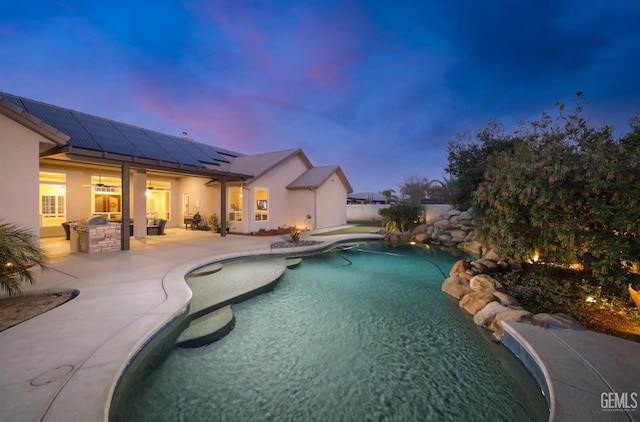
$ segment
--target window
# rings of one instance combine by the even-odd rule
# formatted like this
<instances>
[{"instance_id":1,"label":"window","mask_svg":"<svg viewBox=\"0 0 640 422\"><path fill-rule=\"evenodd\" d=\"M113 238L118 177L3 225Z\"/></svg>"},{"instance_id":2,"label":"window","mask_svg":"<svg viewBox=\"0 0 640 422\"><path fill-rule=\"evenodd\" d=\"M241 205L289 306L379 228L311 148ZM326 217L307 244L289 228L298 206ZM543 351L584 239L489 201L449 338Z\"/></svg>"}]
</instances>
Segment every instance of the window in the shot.
<instances>
[{"instance_id":1,"label":"window","mask_svg":"<svg viewBox=\"0 0 640 422\"><path fill-rule=\"evenodd\" d=\"M39 174L40 185L39 192L40 222L40 226L44 227L53 226L58 226L66 220L65 210L66 194L66 175L61 173L41 172Z\"/></svg>"},{"instance_id":2,"label":"window","mask_svg":"<svg viewBox=\"0 0 640 422\"><path fill-rule=\"evenodd\" d=\"M241 187L229 187L229 221L242 221L242 196L243 196Z\"/></svg>"},{"instance_id":3,"label":"window","mask_svg":"<svg viewBox=\"0 0 640 422\"><path fill-rule=\"evenodd\" d=\"M256 188L255 193L256 198L255 209L255 221L264 221L268 220L268 188Z\"/></svg>"},{"instance_id":4,"label":"window","mask_svg":"<svg viewBox=\"0 0 640 422\"><path fill-rule=\"evenodd\" d=\"M91 176L92 194L92 214L102 216L108 219L122 219L121 198L121 181L119 178L105 177L101 175L95 176Z\"/></svg>"},{"instance_id":5,"label":"window","mask_svg":"<svg viewBox=\"0 0 640 422\"><path fill-rule=\"evenodd\" d=\"M171 182L152 181L147 182L146 199L146 204L147 218L153 218L169 220L171 212Z\"/></svg>"}]
</instances>

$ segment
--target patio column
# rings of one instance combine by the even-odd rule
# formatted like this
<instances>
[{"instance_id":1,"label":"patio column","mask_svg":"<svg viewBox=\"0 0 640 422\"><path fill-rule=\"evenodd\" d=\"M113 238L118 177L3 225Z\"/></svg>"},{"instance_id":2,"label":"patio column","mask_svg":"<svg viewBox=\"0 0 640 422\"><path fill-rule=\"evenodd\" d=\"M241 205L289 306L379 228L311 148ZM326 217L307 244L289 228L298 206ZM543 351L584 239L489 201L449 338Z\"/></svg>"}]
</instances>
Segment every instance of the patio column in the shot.
<instances>
[{"instance_id":1,"label":"patio column","mask_svg":"<svg viewBox=\"0 0 640 422\"><path fill-rule=\"evenodd\" d=\"M146 227L147 223L146 214L146 170L136 170L133 183L134 226L134 235L136 239L141 239L146 237Z\"/></svg>"},{"instance_id":2,"label":"patio column","mask_svg":"<svg viewBox=\"0 0 640 422\"><path fill-rule=\"evenodd\" d=\"M130 218L130 163L123 163L121 170L121 207L122 212L121 221L121 250L125 251L130 250L130 245L129 228L131 219Z\"/></svg>"},{"instance_id":3,"label":"patio column","mask_svg":"<svg viewBox=\"0 0 640 422\"><path fill-rule=\"evenodd\" d=\"M226 191L227 189L226 180L223 176L220 181L221 189L221 195L220 202L221 206L220 215L220 225L221 237L226 237L226 229L227 225L226 214L227 204Z\"/></svg>"}]
</instances>

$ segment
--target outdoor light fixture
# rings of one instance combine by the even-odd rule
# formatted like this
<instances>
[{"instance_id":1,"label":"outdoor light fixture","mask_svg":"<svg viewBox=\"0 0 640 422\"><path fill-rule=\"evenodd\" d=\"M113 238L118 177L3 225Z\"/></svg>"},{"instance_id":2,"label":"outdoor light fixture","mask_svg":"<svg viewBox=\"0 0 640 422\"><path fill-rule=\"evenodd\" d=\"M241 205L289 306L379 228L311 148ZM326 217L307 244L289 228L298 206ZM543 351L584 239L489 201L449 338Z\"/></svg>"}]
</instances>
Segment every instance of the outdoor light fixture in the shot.
<instances>
[{"instance_id":1,"label":"outdoor light fixture","mask_svg":"<svg viewBox=\"0 0 640 422\"><path fill-rule=\"evenodd\" d=\"M532 255L532 261L535 263L537 263L539 259L539 253L537 250L534 253L533 257Z\"/></svg>"}]
</instances>

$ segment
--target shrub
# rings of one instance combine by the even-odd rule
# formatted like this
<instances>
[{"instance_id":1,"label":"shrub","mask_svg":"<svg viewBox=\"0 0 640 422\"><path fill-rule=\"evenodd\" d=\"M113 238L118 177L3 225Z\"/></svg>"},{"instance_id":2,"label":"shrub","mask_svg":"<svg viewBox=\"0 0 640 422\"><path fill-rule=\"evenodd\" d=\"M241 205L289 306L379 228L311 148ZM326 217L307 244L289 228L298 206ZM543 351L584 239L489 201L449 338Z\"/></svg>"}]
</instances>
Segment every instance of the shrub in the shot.
<instances>
[{"instance_id":1,"label":"shrub","mask_svg":"<svg viewBox=\"0 0 640 422\"><path fill-rule=\"evenodd\" d=\"M46 264L47 257L44 251L40 247L35 236L29 231L16 225L8 223L0 220L0 288L8 293L10 296L21 292L20 285L23 282L35 283L34 275L29 269L34 266L39 266L43 269L47 269Z\"/></svg>"}]
</instances>

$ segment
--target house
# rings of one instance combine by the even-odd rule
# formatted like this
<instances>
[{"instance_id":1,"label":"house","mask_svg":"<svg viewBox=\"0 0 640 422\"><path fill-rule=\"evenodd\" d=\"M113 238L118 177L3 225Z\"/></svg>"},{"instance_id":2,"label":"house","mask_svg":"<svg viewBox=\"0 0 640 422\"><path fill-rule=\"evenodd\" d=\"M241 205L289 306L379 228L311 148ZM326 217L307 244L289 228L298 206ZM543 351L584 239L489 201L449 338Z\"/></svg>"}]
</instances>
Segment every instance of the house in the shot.
<instances>
[{"instance_id":1,"label":"house","mask_svg":"<svg viewBox=\"0 0 640 422\"><path fill-rule=\"evenodd\" d=\"M0 219L28 228L41 237L64 236L62 223L99 215L111 220L122 221L123 227L152 218L165 219L167 227L182 227L185 218L189 218L197 211L204 217L216 215L224 237L226 227L237 233L250 233L285 226L294 226L300 229L317 229L346 223L346 195L353 190L339 165L314 167L301 149L294 149L250 155L64 108L0 92L0 144L5 152L0 157L0 196L5 200L0 212ZM133 224L134 237L146 237L146 224ZM122 249L129 249L129 238L123 229Z\"/></svg>"}]
</instances>

